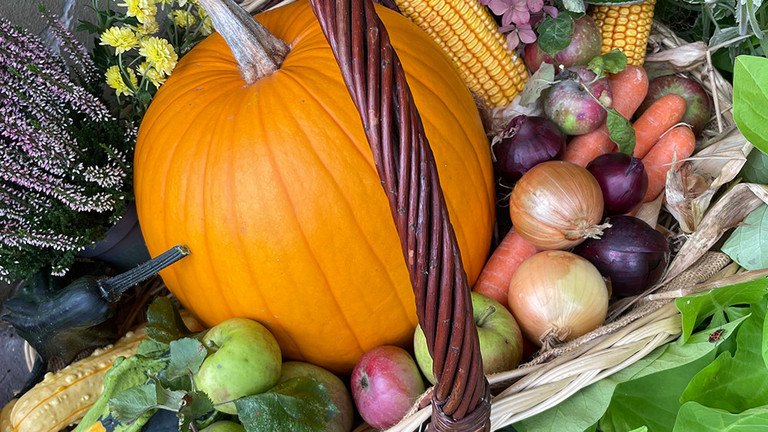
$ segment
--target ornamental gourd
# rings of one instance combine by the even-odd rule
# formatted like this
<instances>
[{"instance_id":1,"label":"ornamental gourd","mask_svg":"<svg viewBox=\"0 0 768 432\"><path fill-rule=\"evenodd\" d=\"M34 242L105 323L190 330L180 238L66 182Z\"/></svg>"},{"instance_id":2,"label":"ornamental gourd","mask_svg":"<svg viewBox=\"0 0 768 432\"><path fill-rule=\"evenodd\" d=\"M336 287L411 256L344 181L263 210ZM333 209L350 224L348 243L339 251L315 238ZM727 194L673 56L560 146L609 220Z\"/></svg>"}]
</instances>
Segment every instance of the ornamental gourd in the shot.
<instances>
[{"instance_id":1,"label":"ornamental gourd","mask_svg":"<svg viewBox=\"0 0 768 432\"><path fill-rule=\"evenodd\" d=\"M289 44L285 56L268 73L249 71L236 47L230 50L221 34L214 34L185 55L155 97L141 124L135 155L135 193L141 227L150 253L156 254L176 244L187 244L192 255L161 273L167 286L187 308L210 326L235 316L257 319L277 337L286 358L309 361L337 372L349 372L363 352L382 344L409 344L417 322L414 297L398 234L357 111L346 88L334 56L308 3L302 0L255 17L273 35ZM473 99L447 56L419 28L395 12L378 7L378 11L402 63L436 160L440 179L470 285L476 279L488 253L494 217L493 175L488 143ZM228 39L228 32L214 20L215 27ZM246 32L240 28L233 29L234 38ZM212 17L218 15L203 2Z\"/></svg>"}]
</instances>

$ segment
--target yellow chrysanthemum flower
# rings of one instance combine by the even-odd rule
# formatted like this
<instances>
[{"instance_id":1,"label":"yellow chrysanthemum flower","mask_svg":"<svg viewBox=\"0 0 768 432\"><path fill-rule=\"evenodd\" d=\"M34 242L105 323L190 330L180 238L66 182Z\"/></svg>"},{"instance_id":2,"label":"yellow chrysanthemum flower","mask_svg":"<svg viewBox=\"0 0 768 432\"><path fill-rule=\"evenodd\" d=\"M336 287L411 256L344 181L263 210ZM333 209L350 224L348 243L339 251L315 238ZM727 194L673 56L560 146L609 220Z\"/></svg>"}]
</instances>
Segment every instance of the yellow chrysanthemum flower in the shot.
<instances>
[{"instance_id":1,"label":"yellow chrysanthemum flower","mask_svg":"<svg viewBox=\"0 0 768 432\"><path fill-rule=\"evenodd\" d=\"M133 95L133 90L125 82L121 73L119 66L112 66L107 69L105 76L107 85L115 90L118 96L123 95ZM128 76L133 88L138 87L138 81L135 72L129 67L127 71Z\"/></svg>"},{"instance_id":2,"label":"yellow chrysanthemum flower","mask_svg":"<svg viewBox=\"0 0 768 432\"><path fill-rule=\"evenodd\" d=\"M139 22L142 23L150 22L155 20L155 16L157 12L157 7L154 0L124 0L124 3L119 3L118 6L126 7L128 16L136 17Z\"/></svg>"},{"instance_id":3,"label":"yellow chrysanthemum flower","mask_svg":"<svg viewBox=\"0 0 768 432\"><path fill-rule=\"evenodd\" d=\"M138 66L138 71L150 81L155 87L159 88L166 80L166 76L161 72L155 69L150 63L145 61Z\"/></svg>"},{"instance_id":4,"label":"yellow chrysanthemum flower","mask_svg":"<svg viewBox=\"0 0 768 432\"><path fill-rule=\"evenodd\" d=\"M182 28L186 28L195 24L197 19L189 12L185 10L175 10L171 13L169 13L169 19L172 19L178 27Z\"/></svg>"},{"instance_id":5,"label":"yellow chrysanthemum flower","mask_svg":"<svg viewBox=\"0 0 768 432\"><path fill-rule=\"evenodd\" d=\"M100 45L106 45L114 47L116 54L120 54L140 45L134 32L130 28L112 26L100 35Z\"/></svg>"},{"instance_id":6,"label":"yellow chrysanthemum flower","mask_svg":"<svg viewBox=\"0 0 768 432\"><path fill-rule=\"evenodd\" d=\"M206 17L202 19L201 29L200 30L201 34L206 36L211 34L214 30L211 19L210 17L206 16Z\"/></svg>"},{"instance_id":7,"label":"yellow chrysanthemum flower","mask_svg":"<svg viewBox=\"0 0 768 432\"><path fill-rule=\"evenodd\" d=\"M145 57L149 62L153 64L154 68L166 75L170 75L178 60L178 56L173 47L167 40L153 36L141 40L140 45L139 54Z\"/></svg>"}]
</instances>

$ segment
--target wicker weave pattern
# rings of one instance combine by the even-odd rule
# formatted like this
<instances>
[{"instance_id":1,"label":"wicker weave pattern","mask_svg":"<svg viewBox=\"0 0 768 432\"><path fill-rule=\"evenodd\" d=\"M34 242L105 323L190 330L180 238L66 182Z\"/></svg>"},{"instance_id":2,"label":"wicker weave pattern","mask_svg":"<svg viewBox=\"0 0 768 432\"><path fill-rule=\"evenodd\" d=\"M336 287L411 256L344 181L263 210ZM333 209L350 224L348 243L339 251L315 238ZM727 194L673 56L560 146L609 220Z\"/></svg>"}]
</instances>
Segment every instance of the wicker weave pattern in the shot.
<instances>
[{"instance_id":1,"label":"wicker weave pattern","mask_svg":"<svg viewBox=\"0 0 768 432\"><path fill-rule=\"evenodd\" d=\"M400 238L415 294L418 318L434 361L434 374L437 384L432 394L432 427L437 430L471 431L488 429L490 404L487 381L483 375L477 333L472 314L471 301L455 235L448 216L434 161L400 63L390 43L386 30L376 14L372 0L310 0L333 51L353 100L360 113L376 166L385 189Z\"/></svg>"}]
</instances>

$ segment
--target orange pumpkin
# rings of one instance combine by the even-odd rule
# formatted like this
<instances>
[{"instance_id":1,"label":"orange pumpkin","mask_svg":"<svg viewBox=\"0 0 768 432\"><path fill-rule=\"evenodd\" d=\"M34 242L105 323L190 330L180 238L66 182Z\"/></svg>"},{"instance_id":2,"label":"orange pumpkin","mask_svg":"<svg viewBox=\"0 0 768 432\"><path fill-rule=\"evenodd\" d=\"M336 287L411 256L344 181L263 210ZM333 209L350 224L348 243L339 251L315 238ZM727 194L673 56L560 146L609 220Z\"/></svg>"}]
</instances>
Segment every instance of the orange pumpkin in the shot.
<instances>
[{"instance_id":1,"label":"orange pumpkin","mask_svg":"<svg viewBox=\"0 0 768 432\"><path fill-rule=\"evenodd\" d=\"M168 287L188 309L210 326L234 316L255 318L272 330L287 358L305 360L338 372L349 372L363 352L382 344L409 344L417 321L414 298L397 231L357 111L347 91L332 52L307 2L302 1L256 16L271 33L290 44L291 50L277 71L247 86L224 39L216 33L188 53L158 92L141 125L135 155L135 193L140 222L147 245L153 256L179 243L190 247L192 255L161 273ZM494 216L494 197L490 149L473 99L446 55L416 25L390 10L377 8L402 63L434 153L442 185L470 284L476 279L488 253Z\"/></svg>"}]
</instances>

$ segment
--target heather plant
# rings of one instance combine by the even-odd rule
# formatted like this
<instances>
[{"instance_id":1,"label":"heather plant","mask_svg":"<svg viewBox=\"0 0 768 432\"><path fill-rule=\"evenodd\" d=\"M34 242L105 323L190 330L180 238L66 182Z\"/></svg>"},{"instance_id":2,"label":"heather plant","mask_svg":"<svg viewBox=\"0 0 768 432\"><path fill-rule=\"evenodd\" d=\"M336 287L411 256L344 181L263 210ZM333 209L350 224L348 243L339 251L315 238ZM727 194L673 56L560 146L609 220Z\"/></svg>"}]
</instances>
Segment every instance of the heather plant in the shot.
<instances>
[{"instance_id":1,"label":"heather plant","mask_svg":"<svg viewBox=\"0 0 768 432\"><path fill-rule=\"evenodd\" d=\"M0 278L10 281L29 276L38 270L49 267L52 275L64 275L74 262L77 253L102 237L110 225L122 216L127 202L132 200L132 176L131 165L136 128L114 116L100 97L103 92L102 77L85 48L49 13L43 11L60 47L60 56L49 51L40 39L0 17Z\"/></svg>"}]
</instances>

